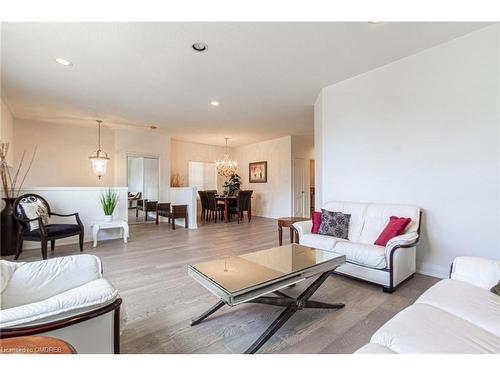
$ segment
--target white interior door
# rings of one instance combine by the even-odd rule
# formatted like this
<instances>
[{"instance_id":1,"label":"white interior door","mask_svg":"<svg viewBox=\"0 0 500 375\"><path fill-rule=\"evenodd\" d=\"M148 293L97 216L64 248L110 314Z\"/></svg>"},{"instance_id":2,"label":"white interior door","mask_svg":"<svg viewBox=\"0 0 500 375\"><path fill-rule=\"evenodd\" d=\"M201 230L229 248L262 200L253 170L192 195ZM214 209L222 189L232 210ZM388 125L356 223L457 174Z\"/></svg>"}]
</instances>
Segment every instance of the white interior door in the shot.
<instances>
[{"instance_id":1,"label":"white interior door","mask_svg":"<svg viewBox=\"0 0 500 375\"><path fill-rule=\"evenodd\" d=\"M294 158L293 179L293 216L299 216L306 217L305 210L305 201L306 197L305 192L305 163L303 158Z\"/></svg>"},{"instance_id":2,"label":"white interior door","mask_svg":"<svg viewBox=\"0 0 500 375\"><path fill-rule=\"evenodd\" d=\"M152 158L144 157L144 198L150 200L154 201L158 201L159 195L159 160L156 158Z\"/></svg>"}]
</instances>

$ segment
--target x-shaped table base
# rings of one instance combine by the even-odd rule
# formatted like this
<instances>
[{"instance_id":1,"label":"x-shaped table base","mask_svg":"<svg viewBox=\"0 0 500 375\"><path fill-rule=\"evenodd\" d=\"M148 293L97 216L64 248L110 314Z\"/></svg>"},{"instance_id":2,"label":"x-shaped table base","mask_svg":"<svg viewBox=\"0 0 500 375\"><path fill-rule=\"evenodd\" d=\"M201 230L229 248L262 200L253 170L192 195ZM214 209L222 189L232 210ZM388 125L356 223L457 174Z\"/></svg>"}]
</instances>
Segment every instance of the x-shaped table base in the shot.
<instances>
[{"instance_id":1,"label":"x-shaped table base","mask_svg":"<svg viewBox=\"0 0 500 375\"><path fill-rule=\"evenodd\" d=\"M331 304L308 300L316 291L328 278L331 272L325 272L318 277L309 287L296 298L291 297L279 291L272 292L279 297L271 297L265 296L256 298L245 303L258 303L286 307L267 329L245 352L245 354L253 354L257 352L297 311L306 308L339 309L345 306L343 303L337 303ZM220 301L198 317L191 321L191 326L197 325L205 319L227 304L221 300Z\"/></svg>"}]
</instances>

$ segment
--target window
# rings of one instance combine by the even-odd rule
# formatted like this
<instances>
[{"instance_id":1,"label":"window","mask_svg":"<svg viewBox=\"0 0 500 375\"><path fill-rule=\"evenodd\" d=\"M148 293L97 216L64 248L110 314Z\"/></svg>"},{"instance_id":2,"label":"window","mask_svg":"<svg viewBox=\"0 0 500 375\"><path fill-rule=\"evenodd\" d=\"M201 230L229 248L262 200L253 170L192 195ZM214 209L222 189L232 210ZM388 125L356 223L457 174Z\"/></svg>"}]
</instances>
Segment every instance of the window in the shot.
<instances>
[{"instance_id":1,"label":"window","mask_svg":"<svg viewBox=\"0 0 500 375\"><path fill-rule=\"evenodd\" d=\"M217 190L217 174L216 167L215 163L205 162L188 162L188 181L190 187L196 187L198 191L201 190Z\"/></svg>"}]
</instances>

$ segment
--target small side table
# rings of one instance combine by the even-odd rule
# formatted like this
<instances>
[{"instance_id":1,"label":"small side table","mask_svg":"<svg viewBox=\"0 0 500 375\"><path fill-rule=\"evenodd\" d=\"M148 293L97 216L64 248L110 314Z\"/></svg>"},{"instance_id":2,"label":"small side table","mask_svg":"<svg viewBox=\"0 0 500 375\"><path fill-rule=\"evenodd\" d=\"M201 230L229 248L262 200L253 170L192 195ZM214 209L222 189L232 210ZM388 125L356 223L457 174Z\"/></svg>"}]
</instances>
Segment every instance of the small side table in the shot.
<instances>
[{"instance_id":1,"label":"small side table","mask_svg":"<svg viewBox=\"0 0 500 375\"><path fill-rule=\"evenodd\" d=\"M127 222L123 220L119 220L115 221L108 222L104 221L99 221L92 223L93 248L97 246L97 238L99 230L104 229L120 228L120 235L123 239L124 243L126 243L129 236L129 227Z\"/></svg>"},{"instance_id":2,"label":"small side table","mask_svg":"<svg viewBox=\"0 0 500 375\"><path fill-rule=\"evenodd\" d=\"M310 218L302 217L280 217L282 218L278 218L278 232L279 246L282 246L283 228L283 227L287 227L290 228L290 242L293 243L295 242L295 230L293 226L293 224L297 222L310 220Z\"/></svg>"},{"instance_id":3,"label":"small side table","mask_svg":"<svg viewBox=\"0 0 500 375\"><path fill-rule=\"evenodd\" d=\"M0 354L76 354L77 352L73 346L65 341L54 337L38 336L23 336L19 337L0 339Z\"/></svg>"}]
</instances>

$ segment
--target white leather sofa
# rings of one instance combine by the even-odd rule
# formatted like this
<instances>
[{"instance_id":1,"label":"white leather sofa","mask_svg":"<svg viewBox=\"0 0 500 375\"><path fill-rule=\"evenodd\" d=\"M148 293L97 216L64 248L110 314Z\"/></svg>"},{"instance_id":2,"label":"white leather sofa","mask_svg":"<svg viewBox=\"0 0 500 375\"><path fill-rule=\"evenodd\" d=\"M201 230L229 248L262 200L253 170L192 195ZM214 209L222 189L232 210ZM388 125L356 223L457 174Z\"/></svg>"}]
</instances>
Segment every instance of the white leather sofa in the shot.
<instances>
[{"instance_id":1,"label":"white leather sofa","mask_svg":"<svg viewBox=\"0 0 500 375\"><path fill-rule=\"evenodd\" d=\"M475 257L459 257L454 260L450 278L439 282L422 294L414 304L399 313L385 324L372 336L370 342L355 353L375 354L420 353L425 354L500 353L500 296L490 292L490 288L500 280L500 261L489 260Z\"/></svg>"},{"instance_id":2,"label":"white leather sofa","mask_svg":"<svg viewBox=\"0 0 500 375\"><path fill-rule=\"evenodd\" d=\"M70 343L78 353L119 353L120 319L120 306L122 302L117 290L106 280L102 276L102 266L99 259L92 255L78 255L28 263L0 261L1 280L0 287L0 338L33 335L41 335L60 338Z\"/></svg>"},{"instance_id":3,"label":"white leather sofa","mask_svg":"<svg viewBox=\"0 0 500 375\"><path fill-rule=\"evenodd\" d=\"M311 233L312 220L294 223L300 244L346 255L346 263L336 269L337 273L360 279L383 286L384 292L391 292L404 281L412 277L416 269L416 247L420 234L421 210L417 207L406 205L399 205L332 201L324 204L322 208L331 211L340 212L351 215L349 226L348 240L340 239L335 237L316 234ZM394 216L412 218L405 233L390 240L385 247L376 245L374 243L388 222L389 217Z\"/></svg>"}]
</instances>

